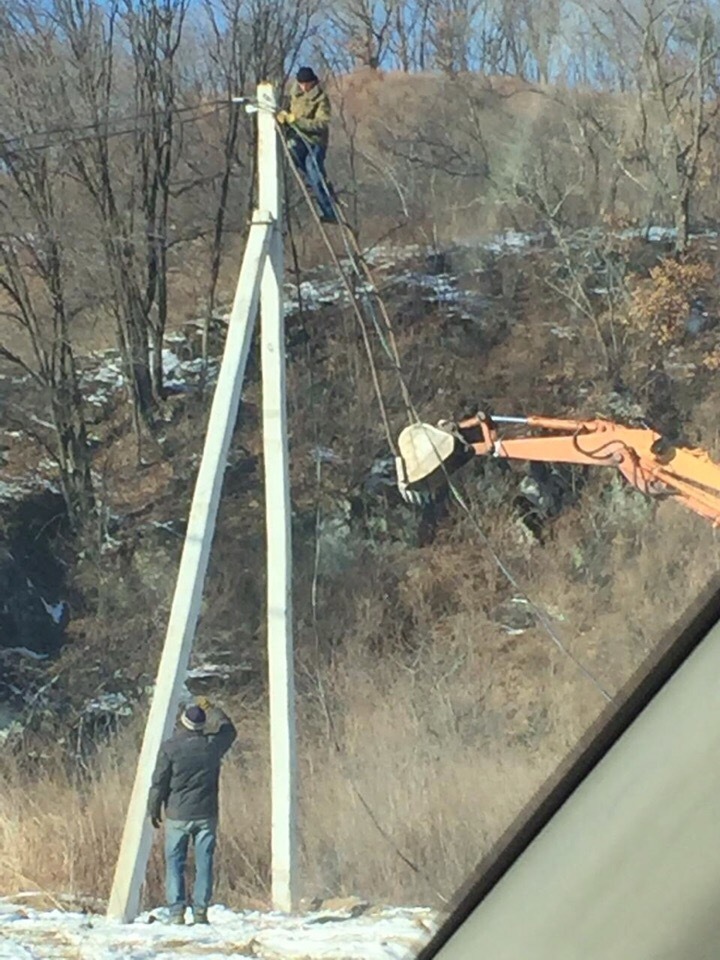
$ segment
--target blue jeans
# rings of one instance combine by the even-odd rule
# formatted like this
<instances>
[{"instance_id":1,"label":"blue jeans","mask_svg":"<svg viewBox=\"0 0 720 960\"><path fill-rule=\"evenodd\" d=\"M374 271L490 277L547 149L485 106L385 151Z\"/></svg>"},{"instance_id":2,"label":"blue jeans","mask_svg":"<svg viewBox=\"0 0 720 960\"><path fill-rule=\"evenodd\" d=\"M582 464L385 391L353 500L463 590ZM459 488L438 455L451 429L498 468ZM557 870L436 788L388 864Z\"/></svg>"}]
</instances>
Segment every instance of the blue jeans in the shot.
<instances>
[{"instance_id":1,"label":"blue jeans","mask_svg":"<svg viewBox=\"0 0 720 960\"><path fill-rule=\"evenodd\" d=\"M174 915L184 914L186 906L185 871L189 843L192 837L195 856L195 879L193 891L193 909L207 909L212 895L213 881L213 861L216 842L217 826L217 818L198 820L166 820L165 827L166 891L167 903L170 913Z\"/></svg>"},{"instance_id":2,"label":"blue jeans","mask_svg":"<svg viewBox=\"0 0 720 960\"><path fill-rule=\"evenodd\" d=\"M316 200L322 216L332 219L336 217L331 194L328 188L325 166L326 147L320 144L309 142L295 137L290 139L288 145L295 165L305 178Z\"/></svg>"}]
</instances>

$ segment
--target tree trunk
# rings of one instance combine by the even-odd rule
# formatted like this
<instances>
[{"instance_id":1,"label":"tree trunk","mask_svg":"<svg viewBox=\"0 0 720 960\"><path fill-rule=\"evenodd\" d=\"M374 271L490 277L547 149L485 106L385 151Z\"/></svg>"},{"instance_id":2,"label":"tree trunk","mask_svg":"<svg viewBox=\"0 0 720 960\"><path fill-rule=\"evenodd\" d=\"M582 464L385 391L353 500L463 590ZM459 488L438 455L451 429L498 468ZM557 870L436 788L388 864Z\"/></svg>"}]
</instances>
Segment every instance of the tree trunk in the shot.
<instances>
[{"instance_id":1,"label":"tree trunk","mask_svg":"<svg viewBox=\"0 0 720 960\"><path fill-rule=\"evenodd\" d=\"M675 253L676 257L682 257L686 252L689 244L690 226L690 209L691 189L689 184L685 184L680 190L676 206L675 215L675 225L677 232L675 247Z\"/></svg>"},{"instance_id":2,"label":"tree trunk","mask_svg":"<svg viewBox=\"0 0 720 960\"><path fill-rule=\"evenodd\" d=\"M127 303L127 310L124 320L126 330L128 354L127 358L129 379L133 398L139 412L148 427L152 428L154 420L155 401L153 387L153 377L150 360L148 325L140 299L128 290ZM159 362L163 363L160 356Z\"/></svg>"},{"instance_id":3,"label":"tree trunk","mask_svg":"<svg viewBox=\"0 0 720 960\"><path fill-rule=\"evenodd\" d=\"M60 469L62 490L70 523L76 530L86 523L94 511L95 505L87 432L73 353L67 341L60 348L59 379L52 391L51 406L58 447L57 453Z\"/></svg>"},{"instance_id":4,"label":"tree trunk","mask_svg":"<svg viewBox=\"0 0 720 960\"><path fill-rule=\"evenodd\" d=\"M157 295L156 299L157 315L155 320L150 326L152 365L152 387L155 406L165 398L163 361L162 356L168 312L168 282L167 246L164 238L158 240L158 254L159 266L157 278Z\"/></svg>"},{"instance_id":5,"label":"tree trunk","mask_svg":"<svg viewBox=\"0 0 720 960\"><path fill-rule=\"evenodd\" d=\"M215 310L217 289L220 270L226 213L239 129L239 112L235 110L231 113L224 141L224 164L216 206L211 254L210 272L207 301L207 312L203 332L202 356L203 364L207 365L207 344L210 324Z\"/></svg>"}]
</instances>

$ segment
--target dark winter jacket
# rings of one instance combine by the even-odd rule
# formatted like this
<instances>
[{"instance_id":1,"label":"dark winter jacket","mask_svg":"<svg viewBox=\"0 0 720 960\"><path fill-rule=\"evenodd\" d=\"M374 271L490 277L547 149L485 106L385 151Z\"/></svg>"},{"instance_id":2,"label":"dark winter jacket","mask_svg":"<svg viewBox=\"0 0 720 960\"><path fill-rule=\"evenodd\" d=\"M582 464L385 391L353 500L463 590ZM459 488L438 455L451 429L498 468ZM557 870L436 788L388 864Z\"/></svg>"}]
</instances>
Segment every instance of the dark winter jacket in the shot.
<instances>
[{"instance_id":1,"label":"dark winter jacket","mask_svg":"<svg viewBox=\"0 0 720 960\"><path fill-rule=\"evenodd\" d=\"M153 777L149 796L148 815L159 819L163 805L168 820L191 820L212 818L218 816L218 798L219 776L222 759L236 738L237 732L231 720L217 708L211 708L206 727L217 726L217 733L195 732L179 727L171 738L162 745Z\"/></svg>"},{"instance_id":2,"label":"dark winter jacket","mask_svg":"<svg viewBox=\"0 0 720 960\"><path fill-rule=\"evenodd\" d=\"M290 102L290 111L295 117L294 126L310 141L327 147L329 135L329 126L331 114L330 99L318 83L310 90L304 93L297 83L291 91Z\"/></svg>"}]
</instances>

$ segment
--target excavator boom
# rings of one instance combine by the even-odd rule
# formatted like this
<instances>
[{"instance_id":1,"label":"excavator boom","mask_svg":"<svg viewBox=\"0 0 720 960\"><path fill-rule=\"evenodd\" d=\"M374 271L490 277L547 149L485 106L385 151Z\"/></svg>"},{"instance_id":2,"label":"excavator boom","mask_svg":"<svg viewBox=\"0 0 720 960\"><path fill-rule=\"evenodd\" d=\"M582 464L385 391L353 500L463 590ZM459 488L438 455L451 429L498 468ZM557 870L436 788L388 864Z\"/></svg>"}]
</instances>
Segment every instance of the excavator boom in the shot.
<instances>
[{"instance_id":1,"label":"excavator boom","mask_svg":"<svg viewBox=\"0 0 720 960\"><path fill-rule=\"evenodd\" d=\"M538 417L492 417L479 413L460 422L440 421L437 427L422 423L410 425L399 435L398 486L406 500L416 501L418 491L445 483L452 473L475 456L490 456L504 459L614 467L637 489L648 496L672 497L720 527L720 465L714 462L704 450L674 445L650 428L625 426L601 418L587 421ZM502 438L498 428L507 425L522 426L534 434Z\"/></svg>"}]
</instances>

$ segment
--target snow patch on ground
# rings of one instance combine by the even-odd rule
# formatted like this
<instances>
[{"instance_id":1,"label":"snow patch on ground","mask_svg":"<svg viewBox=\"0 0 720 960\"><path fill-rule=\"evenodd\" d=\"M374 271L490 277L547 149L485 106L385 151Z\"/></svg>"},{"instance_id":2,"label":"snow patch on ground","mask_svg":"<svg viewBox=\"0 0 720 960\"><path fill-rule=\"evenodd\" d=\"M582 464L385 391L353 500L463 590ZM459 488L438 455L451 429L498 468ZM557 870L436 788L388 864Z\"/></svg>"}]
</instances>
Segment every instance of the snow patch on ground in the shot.
<instances>
[{"instance_id":1,"label":"snow patch on ground","mask_svg":"<svg viewBox=\"0 0 720 960\"><path fill-rule=\"evenodd\" d=\"M464 320L478 322L484 312L485 302L476 292L462 289L458 278L442 271L428 272L413 270L413 263L445 258L445 253L430 245L410 244L399 246L383 243L365 250L364 259L372 269L386 276L381 286L387 281L394 287L401 285L416 289L424 302L443 305L450 315L457 315ZM346 287L329 266L298 284L285 283L284 309L286 317L298 313L301 304L304 310L315 311L331 305L347 306L351 300ZM87 403L102 409L126 384L119 353L115 348L84 357L80 381ZM199 386L203 372L202 358L184 359L181 354L192 349L187 333L173 331L166 334L162 357L165 386L169 393L191 392ZM459 244L462 250L497 256L528 251L547 242L545 232L523 232L510 230ZM652 225L644 228L629 228L614 235L622 239L643 238L652 243L671 242L678 233L673 227ZM356 295L372 295L373 287L347 256L341 260L344 273L352 283ZM207 385L216 384L219 369L219 359L210 359L207 371ZM0 499L15 499L23 493L15 487L9 492L0 482ZM717 230L693 232L692 237L717 238ZM230 315L216 318L226 324ZM199 329L202 321L193 321Z\"/></svg>"},{"instance_id":2,"label":"snow patch on ground","mask_svg":"<svg viewBox=\"0 0 720 960\"><path fill-rule=\"evenodd\" d=\"M427 253L427 249L417 244L409 244L401 246L394 246L390 244L379 244L364 251L364 259L371 267L381 270L387 270L395 268L399 263L421 257Z\"/></svg>"},{"instance_id":3,"label":"snow patch on ground","mask_svg":"<svg viewBox=\"0 0 720 960\"><path fill-rule=\"evenodd\" d=\"M115 348L89 355L80 379L81 387L85 393L87 402L95 407L102 407L125 387L125 378L122 368L122 361L119 353ZM162 352L164 388L170 393L183 393L191 391L197 387L203 372L203 358L183 359L167 346ZM212 386L216 383L219 370L219 360L209 359L207 369L207 384ZM174 334L168 339L171 343L181 345L186 341Z\"/></svg>"},{"instance_id":4,"label":"snow patch on ground","mask_svg":"<svg viewBox=\"0 0 720 960\"><path fill-rule=\"evenodd\" d=\"M503 233L500 233L491 239L481 243L480 248L492 253L499 254L511 251L521 251L543 242L545 238L545 234L538 232L534 233L526 232L521 232L509 230Z\"/></svg>"},{"instance_id":5,"label":"snow patch on ground","mask_svg":"<svg viewBox=\"0 0 720 960\"><path fill-rule=\"evenodd\" d=\"M428 908L375 908L360 916L334 911L291 916L272 912L233 912L219 905L209 910L210 926L169 926L162 922L152 922L152 915L145 914L132 924L124 925L93 915L56 910L44 912L0 902L0 960L121 960L149 960L181 956L190 960L218 960L232 956L253 956L262 960L394 960L414 956L436 929L437 918Z\"/></svg>"},{"instance_id":6,"label":"snow patch on ground","mask_svg":"<svg viewBox=\"0 0 720 960\"><path fill-rule=\"evenodd\" d=\"M385 242L364 251L365 260L377 274L380 289L401 287L414 292L421 301L441 307L448 318L483 325L487 318L487 301L478 291L464 288L460 278L447 272L448 258L452 259L453 250L443 251L432 245L408 244L399 247ZM126 385L119 352L115 348L82 357L80 383L87 402L102 416L102 411ZM348 306L350 298L345 285L329 265L297 284L285 283L284 310L288 317L298 312L301 304L305 311L316 311L332 305ZM186 332L172 331L166 335L162 352L162 363L166 389L171 395L199 390L203 375L203 358L184 356L194 352L193 337ZM477 256L478 266L470 274L483 273L483 255L498 256L523 253L546 243L548 238L545 232L505 231L486 237L460 243L456 249ZM57 472L49 463L32 478L0 480L0 502L16 502L42 489L61 492L50 480ZM643 228L633 227L611 234L621 239L644 238L651 243L672 242L678 234L674 227L650 225ZM352 281L356 295L372 299L373 287L347 256L341 260L345 275ZM688 320L688 331L692 333L702 330L708 319L699 308ZM213 387L219 372L219 357L208 361L206 384ZM550 333L560 339L573 339L573 331L556 325ZM717 230L694 231L692 238L718 238ZM609 295L606 288L599 286L593 291L600 295ZM214 318L226 325L229 321L229 314ZM203 319L192 322L198 330L205 325ZM576 231L568 239L579 238L583 231ZM444 265L436 271L431 264ZM11 439L17 433L6 433Z\"/></svg>"},{"instance_id":7,"label":"snow patch on ground","mask_svg":"<svg viewBox=\"0 0 720 960\"><path fill-rule=\"evenodd\" d=\"M331 279L327 280L303 281L298 285L289 283L285 284L284 313L287 317L299 311L301 305L304 310L315 311L326 305L331 305L338 302L345 303L349 301L347 293L340 285L338 280Z\"/></svg>"},{"instance_id":8,"label":"snow patch on ground","mask_svg":"<svg viewBox=\"0 0 720 960\"><path fill-rule=\"evenodd\" d=\"M132 709L127 697L120 692L104 693L86 703L84 709L84 713L89 714L95 714L113 716L128 716L132 714Z\"/></svg>"},{"instance_id":9,"label":"snow patch on ground","mask_svg":"<svg viewBox=\"0 0 720 960\"><path fill-rule=\"evenodd\" d=\"M41 602L49 616L52 618L53 622L59 625L61 623L66 612L67 605L65 601L61 601L55 604L48 603L43 597L40 597Z\"/></svg>"},{"instance_id":10,"label":"snow patch on ground","mask_svg":"<svg viewBox=\"0 0 720 960\"><path fill-rule=\"evenodd\" d=\"M393 285L405 285L418 288L424 301L432 303L456 303L468 294L457 288L458 278L445 273L435 275L411 272L401 274L393 281Z\"/></svg>"},{"instance_id":11,"label":"snow patch on ground","mask_svg":"<svg viewBox=\"0 0 720 960\"><path fill-rule=\"evenodd\" d=\"M451 316L464 307L463 319L474 319L472 315L466 313L468 309L478 310L485 306L485 300L479 294L461 288L457 277L446 273L431 274L414 271L405 271L394 276L385 286L393 288L403 287L417 291L421 300L425 302L444 306ZM299 312L301 303L303 310L310 312L317 311L328 305L347 307L350 303L350 296L345 287L337 280L316 279L303 281L299 287L287 283L285 287L284 311L286 318ZM377 291L369 282L354 283L354 295L361 297L372 297Z\"/></svg>"},{"instance_id":12,"label":"snow patch on ground","mask_svg":"<svg viewBox=\"0 0 720 960\"><path fill-rule=\"evenodd\" d=\"M231 674L238 668L234 665L232 667L228 665L211 663L204 663L188 669L186 673L186 679L198 679L202 680L213 679L228 679Z\"/></svg>"},{"instance_id":13,"label":"snow patch on ground","mask_svg":"<svg viewBox=\"0 0 720 960\"><path fill-rule=\"evenodd\" d=\"M16 503L36 493L47 490L58 496L61 492L59 486L48 479L35 474L25 478L6 481L0 480L0 502Z\"/></svg>"}]
</instances>

